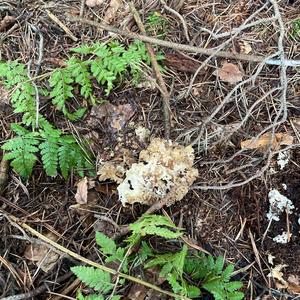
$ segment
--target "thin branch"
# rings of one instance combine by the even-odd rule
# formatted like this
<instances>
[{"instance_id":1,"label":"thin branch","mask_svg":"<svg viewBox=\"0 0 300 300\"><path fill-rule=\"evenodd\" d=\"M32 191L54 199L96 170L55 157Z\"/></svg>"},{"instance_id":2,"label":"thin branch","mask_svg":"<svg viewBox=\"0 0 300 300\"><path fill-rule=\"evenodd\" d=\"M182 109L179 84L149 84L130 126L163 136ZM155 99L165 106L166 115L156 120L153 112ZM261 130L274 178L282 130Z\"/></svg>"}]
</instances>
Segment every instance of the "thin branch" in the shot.
<instances>
[{"instance_id":1,"label":"thin branch","mask_svg":"<svg viewBox=\"0 0 300 300\"><path fill-rule=\"evenodd\" d=\"M118 29L112 26L85 19L86 18L77 17L67 14L67 19L72 22L78 22L89 25L97 27L117 34L128 38L137 39L145 42L159 45L163 47L166 47L182 51L190 52L209 56L215 52L215 49L197 47L188 45L182 44L161 40L156 38L150 37L144 35L138 34L128 31ZM270 65L280 65L282 64L281 60L275 59L267 59L263 56L246 54L234 53L226 51L220 51L215 55L218 57L223 57L223 58L240 60L254 62L263 62ZM286 59L283 63L287 66L294 67L300 67L300 60L290 60Z\"/></svg>"},{"instance_id":2,"label":"thin branch","mask_svg":"<svg viewBox=\"0 0 300 300\"><path fill-rule=\"evenodd\" d=\"M170 95L168 91L164 80L159 69L159 66L156 59L155 53L152 47L148 42L146 45L150 58L153 69L154 70L158 85L160 86L163 100L163 106L164 122L165 138L169 140L170 134ZM146 34L146 31L141 19L136 9L132 3L129 3L130 8L133 14L135 20L142 34Z\"/></svg>"}]
</instances>

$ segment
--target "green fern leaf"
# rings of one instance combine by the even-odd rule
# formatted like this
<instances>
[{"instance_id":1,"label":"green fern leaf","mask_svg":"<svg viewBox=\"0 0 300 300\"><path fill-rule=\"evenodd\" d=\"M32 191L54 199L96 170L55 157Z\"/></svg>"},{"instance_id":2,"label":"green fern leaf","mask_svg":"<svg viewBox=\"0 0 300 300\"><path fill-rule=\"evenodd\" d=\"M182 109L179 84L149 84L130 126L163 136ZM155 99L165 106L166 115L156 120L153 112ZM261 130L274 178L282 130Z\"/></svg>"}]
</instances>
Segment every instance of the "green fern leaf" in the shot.
<instances>
[{"instance_id":1,"label":"green fern leaf","mask_svg":"<svg viewBox=\"0 0 300 300\"><path fill-rule=\"evenodd\" d=\"M109 95L110 92L113 88L113 83L117 78L115 74L111 71L105 68L104 63L103 65L103 60L99 59L96 59L91 62L91 71L94 77L95 77L99 84L107 86L105 90L106 95Z\"/></svg>"},{"instance_id":2,"label":"green fern leaf","mask_svg":"<svg viewBox=\"0 0 300 300\"><path fill-rule=\"evenodd\" d=\"M71 59L67 61L68 69L73 77L76 83L80 85L81 87L80 92L83 97L87 98L91 96L92 94L92 84L90 79L91 75L89 71L89 62L85 61L81 61L81 60L74 57L71 58Z\"/></svg>"},{"instance_id":3,"label":"green fern leaf","mask_svg":"<svg viewBox=\"0 0 300 300\"><path fill-rule=\"evenodd\" d=\"M79 266L71 267L71 271L84 283L89 287L92 288L96 291L103 293L107 293L112 289L114 285L111 282L111 278L110 274L100 269L96 269L92 267Z\"/></svg>"},{"instance_id":4,"label":"green fern leaf","mask_svg":"<svg viewBox=\"0 0 300 300\"><path fill-rule=\"evenodd\" d=\"M237 291L233 292L227 294L227 299L230 300L240 300L244 299L244 293Z\"/></svg>"},{"instance_id":5,"label":"green fern leaf","mask_svg":"<svg viewBox=\"0 0 300 300\"><path fill-rule=\"evenodd\" d=\"M225 285L227 291L229 292L233 292L241 288L242 288L243 284L239 281L233 281L226 283L226 287Z\"/></svg>"},{"instance_id":6,"label":"green fern leaf","mask_svg":"<svg viewBox=\"0 0 300 300\"><path fill-rule=\"evenodd\" d=\"M61 135L61 131L53 128L52 126L45 126L43 130L40 131L40 135L44 140L39 146L44 169L45 169L47 175L50 176L55 177L57 174L58 163L59 139Z\"/></svg>"},{"instance_id":7,"label":"green fern leaf","mask_svg":"<svg viewBox=\"0 0 300 300\"><path fill-rule=\"evenodd\" d=\"M5 151L9 151L4 155L4 159L11 160L11 165L16 172L22 177L26 179L31 175L34 166L37 160L35 153L37 153L39 149L37 146L39 143L38 137L38 133L28 131L17 124L13 124L12 128L17 135L17 137L11 139L4 143L4 144L1 148Z\"/></svg>"},{"instance_id":8,"label":"green fern leaf","mask_svg":"<svg viewBox=\"0 0 300 300\"><path fill-rule=\"evenodd\" d=\"M72 162L72 156L69 154L73 151L72 147L74 143L74 138L71 136L63 136L60 141L60 146L58 150L59 165L60 167L61 172L64 178L67 179L70 171L71 171L74 166Z\"/></svg>"},{"instance_id":9,"label":"green fern leaf","mask_svg":"<svg viewBox=\"0 0 300 300\"><path fill-rule=\"evenodd\" d=\"M182 235L182 232L167 218L163 216L155 215L144 215L136 222L129 225L129 229L133 232L127 239L127 243L128 242L133 245L136 244L141 237L147 235L157 235L168 239L177 238ZM173 231L169 229L175 229Z\"/></svg>"},{"instance_id":10,"label":"green fern leaf","mask_svg":"<svg viewBox=\"0 0 300 300\"><path fill-rule=\"evenodd\" d=\"M224 265L224 258L222 256L218 256L215 262L215 268L214 272L216 275L220 275L222 272Z\"/></svg>"},{"instance_id":11,"label":"green fern leaf","mask_svg":"<svg viewBox=\"0 0 300 300\"><path fill-rule=\"evenodd\" d=\"M228 282L230 279L234 270L234 265L230 264L229 264L222 273L222 277L224 281L224 282Z\"/></svg>"},{"instance_id":12,"label":"green fern leaf","mask_svg":"<svg viewBox=\"0 0 300 300\"><path fill-rule=\"evenodd\" d=\"M49 80L50 86L52 89L50 95L52 98L52 103L56 106L58 110L62 110L65 115L67 112L66 103L69 99L73 97L73 86L71 85L74 81L70 71L66 68L64 69L56 69L52 74Z\"/></svg>"},{"instance_id":13,"label":"green fern leaf","mask_svg":"<svg viewBox=\"0 0 300 300\"><path fill-rule=\"evenodd\" d=\"M103 254L108 255L115 255L116 253L117 248L115 242L110 238L106 236L102 233L100 232L96 232L96 243L100 246L100 250Z\"/></svg>"}]
</instances>

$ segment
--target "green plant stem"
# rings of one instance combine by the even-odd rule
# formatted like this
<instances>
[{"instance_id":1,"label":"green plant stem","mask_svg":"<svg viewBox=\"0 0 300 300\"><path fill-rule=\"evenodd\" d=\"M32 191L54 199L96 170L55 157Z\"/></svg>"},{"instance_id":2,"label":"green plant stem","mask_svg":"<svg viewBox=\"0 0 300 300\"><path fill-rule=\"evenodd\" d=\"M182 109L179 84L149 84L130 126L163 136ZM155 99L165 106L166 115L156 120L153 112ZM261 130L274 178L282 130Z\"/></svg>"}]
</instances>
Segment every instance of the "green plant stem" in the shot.
<instances>
[{"instance_id":1,"label":"green plant stem","mask_svg":"<svg viewBox=\"0 0 300 300\"><path fill-rule=\"evenodd\" d=\"M105 266L92 261L76 253L53 241L37 231L27 224L18 218L14 216L7 213L0 208L0 213L6 217L9 221L17 224L27 231L49 245L53 248L75 259L80 261L85 264L98 268L113 275L116 275L123 278L136 283L157 291L160 293L179 299L186 300L193 300L187 297L179 295L173 293L162 289L150 283L124 273L118 272L115 270Z\"/></svg>"}]
</instances>

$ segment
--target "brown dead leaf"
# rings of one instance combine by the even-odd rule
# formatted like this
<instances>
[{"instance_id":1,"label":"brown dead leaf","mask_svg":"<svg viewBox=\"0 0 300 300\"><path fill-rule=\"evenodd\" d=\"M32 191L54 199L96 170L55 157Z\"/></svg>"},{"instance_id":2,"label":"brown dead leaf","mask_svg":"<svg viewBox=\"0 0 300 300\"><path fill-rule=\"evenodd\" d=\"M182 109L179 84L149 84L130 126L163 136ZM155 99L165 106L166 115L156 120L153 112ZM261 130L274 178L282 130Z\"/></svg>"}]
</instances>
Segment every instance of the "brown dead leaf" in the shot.
<instances>
[{"instance_id":1,"label":"brown dead leaf","mask_svg":"<svg viewBox=\"0 0 300 300\"><path fill-rule=\"evenodd\" d=\"M112 116L112 119L110 124L112 128L114 128L119 131L120 130L124 127L127 121L133 116L134 112L134 111L131 105L129 104L125 104L123 105L119 105L115 107L114 112Z\"/></svg>"},{"instance_id":2,"label":"brown dead leaf","mask_svg":"<svg viewBox=\"0 0 300 300\"><path fill-rule=\"evenodd\" d=\"M286 282L285 281L283 278L283 272L281 270L289 265L283 264L279 264L277 265L273 268L271 268L271 272L266 276L268 277L276 279L282 282Z\"/></svg>"},{"instance_id":3,"label":"brown dead leaf","mask_svg":"<svg viewBox=\"0 0 300 300\"><path fill-rule=\"evenodd\" d=\"M239 68L237 65L230 63L225 62L222 66L222 67L215 71L214 74L215 75L222 81L229 82L227 83L233 84L238 83L236 82L242 81L244 75L242 71L241 72Z\"/></svg>"},{"instance_id":4,"label":"brown dead leaf","mask_svg":"<svg viewBox=\"0 0 300 300\"><path fill-rule=\"evenodd\" d=\"M4 31L9 27L15 23L16 19L15 17L11 16L5 16L2 20L1 22L0 20L0 32L3 32Z\"/></svg>"},{"instance_id":5,"label":"brown dead leaf","mask_svg":"<svg viewBox=\"0 0 300 300\"><path fill-rule=\"evenodd\" d=\"M80 204L85 204L87 203L88 189L88 180L85 176L77 185L77 191L75 197L77 203Z\"/></svg>"},{"instance_id":6,"label":"brown dead leaf","mask_svg":"<svg viewBox=\"0 0 300 300\"><path fill-rule=\"evenodd\" d=\"M199 68L200 64L197 60L190 58L187 57L179 53L170 53L165 55L163 63L168 67L170 67L182 72L194 73Z\"/></svg>"},{"instance_id":7,"label":"brown dead leaf","mask_svg":"<svg viewBox=\"0 0 300 300\"><path fill-rule=\"evenodd\" d=\"M99 6L105 1L103 0L86 0L86 4L88 7L92 7Z\"/></svg>"},{"instance_id":8,"label":"brown dead leaf","mask_svg":"<svg viewBox=\"0 0 300 300\"><path fill-rule=\"evenodd\" d=\"M108 23L109 24L116 16L116 14L122 4L122 1L120 0L111 0L110 3L110 4L103 18L104 23Z\"/></svg>"},{"instance_id":9,"label":"brown dead leaf","mask_svg":"<svg viewBox=\"0 0 300 300\"><path fill-rule=\"evenodd\" d=\"M247 41L243 40L241 41L239 41L239 53L245 54L249 54L252 50L252 47L251 46Z\"/></svg>"},{"instance_id":10,"label":"brown dead leaf","mask_svg":"<svg viewBox=\"0 0 300 300\"><path fill-rule=\"evenodd\" d=\"M268 132L260 136L258 139L254 138L246 140L241 142L241 148L244 149L264 149L268 147L270 145L272 137L272 133ZM293 143L293 137L290 135L286 133L275 133L274 140L273 138L272 145L272 149L275 150L279 149L281 145L292 145Z\"/></svg>"},{"instance_id":11,"label":"brown dead leaf","mask_svg":"<svg viewBox=\"0 0 300 300\"><path fill-rule=\"evenodd\" d=\"M95 128L96 127L105 125L109 126L109 129L114 132L119 131L123 128L133 115L134 113L134 109L130 104L126 104L115 106L109 103L101 105L95 106L92 108L90 116L88 121L87 121L89 125Z\"/></svg>"},{"instance_id":12,"label":"brown dead leaf","mask_svg":"<svg viewBox=\"0 0 300 300\"><path fill-rule=\"evenodd\" d=\"M144 300L146 296L149 289L149 288L143 285L137 284L139 283L134 283L130 289L130 290L127 297L128 300Z\"/></svg>"},{"instance_id":13,"label":"brown dead leaf","mask_svg":"<svg viewBox=\"0 0 300 300\"><path fill-rule=\"evenodd\" d=\"M61 256L57 253L53 251L49 250L48 246L44 244L40 244L34 243L27 246L24 253L25 258L32 261L40 268L45 272L47 272L53 268L57 262L60 257ZM54 234L52 232L48 232L45 236L50 239L54 241L58 241L58 237Z\"/></svg>"},{"instance_id":14,"label":"brown dead leaf","mask_svg":"<svg viewBox=\"0 0 300 300\"><path fill-rule=\"evenodd\" d=\"M290 275L287 280L288 282L288 287L287 289L290 293L298 295L300 294L300 288L299 277L294 275Z\"/></svg>"}]
</instances>

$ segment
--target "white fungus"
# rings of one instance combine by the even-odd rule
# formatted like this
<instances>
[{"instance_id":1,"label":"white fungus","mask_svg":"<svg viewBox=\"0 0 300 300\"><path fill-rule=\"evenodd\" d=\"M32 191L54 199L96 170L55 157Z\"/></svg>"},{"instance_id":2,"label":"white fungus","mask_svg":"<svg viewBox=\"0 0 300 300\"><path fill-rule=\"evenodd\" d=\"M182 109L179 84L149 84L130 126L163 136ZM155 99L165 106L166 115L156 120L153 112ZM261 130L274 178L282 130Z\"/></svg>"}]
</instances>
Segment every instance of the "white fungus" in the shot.
<instances>
[{"instance_id":1,"label":"white fungus","mask_svg":"<svg viewBox=\"0 0 300 300\"><path fill-rule=\"evenodd\" d=\"M289 160L289 155L288 151L282 151L278 153L277 162L277 163L280 168L280 170L284 169L284 167L288 164Z\"/></svg>"},{"instance_id":2,"label":"white fungus","mask_svg":"<svg viewBox=\"0 0 300 300\"><path fill-rule=\"evenodd\" d=\"M123 205L138 202L143 204L150 205L159 200L164 198L168 199L165 205L169 206L183 198L188 193L189 188L196 179L198 175L198 170L193 167L194 159L194 149L190 146L185 147L173 142L155 138L150 143L147 149L141 151L139 157L139 163L134 163L126 173L126 178L117 188L119 194L119 198Z\"/></svg>"},{"instance_id":3,"label":"white fungus","mask_svg":"<svg viewBox=\"0 0 300 300\"><path fill-rule=\"evenodd\" d=\"M285 211L289 214L291 214L293 209L295 208L291 200L289 199L285 196L281 194L278 190L274 189L271 189L268 194L270 206L269 211L266 216L267 216L268 221L269 220L279 221L279 217L281 213Z\"/></svg>"},{"instance_id":4,"label":"white fungus","mask_svg":"<svg viewBox=\"0 0 300 300\"><path fill-rule=\"evenodd\" d=\"M286 244L289 240L289 239L291 236L291 234L286 233L288 232L284 232L280 235L278 235L273 238L273 241L277 243L284 244Z\"/></svg>"}]
</instances>

